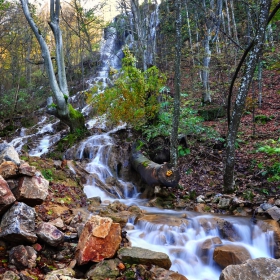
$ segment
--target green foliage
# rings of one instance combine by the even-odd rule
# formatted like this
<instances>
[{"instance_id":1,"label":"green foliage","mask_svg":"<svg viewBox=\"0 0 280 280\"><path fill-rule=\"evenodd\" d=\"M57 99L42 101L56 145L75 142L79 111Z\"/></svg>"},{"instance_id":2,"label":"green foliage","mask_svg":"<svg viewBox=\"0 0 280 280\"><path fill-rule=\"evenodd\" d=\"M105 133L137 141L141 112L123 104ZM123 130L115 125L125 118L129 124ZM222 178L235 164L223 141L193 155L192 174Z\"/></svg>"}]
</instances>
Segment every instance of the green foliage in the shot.
<instances>
[{"instance_id":1,"label":"green foliage","mask_svg":"<svg viewBox=\"0 0 280 280\"><path fill-rule=\"evenodd\" d=\"M278 157L274 163L272 159L272 164L270 165L266 165L262 162L258 164L258 168L261 169L261 174L264 176L268 176L267 180L270 182L280 182L280 163ZM257 150L257 152L262 152L267 154L271 156L280 154L280 137L277 141L272 139L268 140L264 145L260 146Z\"/></svg>"},{"instance_id":2,"label":"green foliage","mask_svg":"<svg viewBox=\"0 0 280 280\"><path fill-rule=\"evenodd\" d=\"M136 68L136 60L127 47L124 50L125 57L122 62L122 67L119 78L115 81L115 85L113 87L105 89L104 93L99 94L94 100L98 113L102 114L106 113L109 120L114 124L124 121L131 125L136 129L138 129L149 121L155 118L159 110L159 105L157 99L158 94L160 89L166 81L166 77L154 66L144 72Z\"/></svg>"},{"instance_id":3,"label":"green foliage","mask_svg":"<svg viewBox=\"0 0 280 280\"><path fill-rule=\"evenodd\" d=\"M272 116L259 115L255 116L255 121L258 123L265 124L270 121L275 117L273 116Z\"/></svg>"},{"instance_id":4,"label":"green foliage","mask_svg":"<svg viewBox=\"0 0 280 280\"><path fill-rule=\"evenodd\" d=\"M190 154L190 149L182 146L183 145L179 145L178 148L178 153L179 157L182 157Z\"/></svg>"},{"instance_id":5,"label":"green foliage","mask_svg":"<svg viewBox=\"0 0 280 280\"><path fill-rule=\"evenodd\" d=\"M42 169L42 174L46 180L52 181L53 179L53 173L51 169L44 169L43 171Z\"/></svg>"},{"instance_id":6,"label":"green foliage","mask_svg":"<svg viewBox=\"0 0 280 280\"><path fill-rule=\"evenodd\" d=\"M251 201L252 201L254 197L254 192L253 194L252 190L248 190L244 191L243 195L244 199Z\"/></svg>"}]
</instances>

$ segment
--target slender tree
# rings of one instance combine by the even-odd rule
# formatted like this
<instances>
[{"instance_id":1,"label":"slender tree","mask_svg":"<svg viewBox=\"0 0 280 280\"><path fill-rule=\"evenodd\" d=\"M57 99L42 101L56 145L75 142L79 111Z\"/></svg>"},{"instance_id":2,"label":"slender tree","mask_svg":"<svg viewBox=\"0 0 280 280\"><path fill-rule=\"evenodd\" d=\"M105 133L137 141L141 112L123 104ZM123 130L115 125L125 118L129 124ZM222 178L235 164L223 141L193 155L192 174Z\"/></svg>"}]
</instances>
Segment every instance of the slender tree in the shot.
<instances>
[{"instance_id":1,"label":"slender tree","mask_svg":"<svg viewBox=\"0 0 280 280\"><path fill-rule=\"evenodd\" d=\"M245 68L233 110L230 120L226 146L226 157L224 175L224 188L226 192L233 192L235 188L234 172L235 156L235 144L238 130L242 114L245 106L245 102L254 73L257 64L260 56L262 52L262 48L264 43L266 26L268 21L269 11L271 4L271 0L260 0L260 9L258 19L258 27L255 38L251 44L252 48L249 54L249 56L245 64Z\"/></svg>"},{"instance_id":2,"label":"slender tree","mask_svg":"<svg viewBox=\"0 0 280 280\"><path fill-rule=\"evenodd\" d=\"M40 45L43 59L48 75L51 88L54 94L57 103L49 107L48 113L52 114L58 117L58 118L69 126L71 131L73 132L78 129L85 129L84 117L81 113L73 109L71 105L68 102L69 94L66 77L64 60L62 36L59 24L60 18L60 0L50 0L50 20L49 25L55 38L56 56L57 74L58 78L56 79L54 68L48 46L41 32L34 21L29 10L28 0L21 0L21 3L24 14L36 38Z\"/></svg>"},{"instance_id":3,"label":"slender tree","mask_svg":"<svg viewBox=\"0 0 280 280\"><path fill-rule=\"evenodd\" d=\"M180 102L181 80L181 57L182 39L182 35L181 28L182 24L181 9L181 0L175 0L175 7L176 19L175 23L176 37L176 43L175 50L176 48L175 59L175 74L174 78L175 84L174 83L175 90L174 94L173 117L171 134L170 141L170 156L171 162L176 168L178 160L178 131L180 115Z\"/></svg>"}]
</instances>

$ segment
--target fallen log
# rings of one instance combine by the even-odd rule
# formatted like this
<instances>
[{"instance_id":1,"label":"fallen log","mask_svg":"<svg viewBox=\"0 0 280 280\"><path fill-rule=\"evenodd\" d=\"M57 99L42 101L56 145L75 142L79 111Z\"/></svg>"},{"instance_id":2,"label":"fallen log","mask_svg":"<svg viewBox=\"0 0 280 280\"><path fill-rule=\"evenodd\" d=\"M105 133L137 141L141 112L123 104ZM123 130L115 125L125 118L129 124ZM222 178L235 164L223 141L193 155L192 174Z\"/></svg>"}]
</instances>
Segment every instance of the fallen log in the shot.
<instances>
[{"instance_id":1,"label":"fallen log","mask_svg":"<svg viewBox=\"0 0 280 280\"><path fill-rule=\"evenodd\" d=\"M169 163L158 164L152 161L145 156L141 151L137 149L136 143L134 143L132 147L131 153L131 157L130 157L133 168L139 173L141 177L148 185L152 186L159 185L163 185L169 187L174 187L178 186L178 183L180 179L179 171L173 166Z\"/></svg>"}]
</instances>

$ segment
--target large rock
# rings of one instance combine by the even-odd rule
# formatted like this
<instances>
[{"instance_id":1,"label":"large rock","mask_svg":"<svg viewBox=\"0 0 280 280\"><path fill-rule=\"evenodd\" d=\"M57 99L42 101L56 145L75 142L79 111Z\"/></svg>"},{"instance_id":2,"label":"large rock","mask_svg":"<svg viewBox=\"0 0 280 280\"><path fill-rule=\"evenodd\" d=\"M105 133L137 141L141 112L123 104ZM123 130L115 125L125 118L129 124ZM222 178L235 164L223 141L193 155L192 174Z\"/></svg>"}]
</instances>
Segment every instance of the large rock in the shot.
<instances>
[{"instance_id":1,"label":"large rock","mask_svg":"<svg viewBox=\"0 0 280 280\"><path fill-rule=\"evenodd\" d=\"M10 207L16 200L7 183L1 175L0 176L0 215L3 214L6 210L6 209Z\"/></svg>"},{"instance_id":2,"label":"large rock","mask_svg":"<svg viewBox=\"0 0 280 280\"><path fill-rule=\"evenodd\" d=\"M5 143L1 143L0 146L0 163L4 162L5 161L11 161L15 163L18 167L20 164L20 160L17 152L13 146L9 144Z\"/></svg>"},{"instance_id":3,"label":"large rock","mask_svg":"<svg viewBox=\"0 0 280 280\"><path fill-rule=\"evenodd\" d=\"M35 176L31 177L24 176L20 178L17 188L13 189L13 192L17 200L25 203L30 206L33 206L38 205L43 203L43 202L46 198L48 194L49 181L41 177L39 177Z\"/></svg>"},{"instance_id":4,"label":"large rock","mask_svg":"<svg viewBox=\"0 0 280 280\"><path fill-rule=\"evenodd\" d=\"M90 269L86 274L87 279L95 280L114 279L120 275L120 272L118 267L120 263L120 260L118 259L112 259L108 260L105 260L99 263L95 266L91 268Z\"/></svg>"},{"instance_id":5,"label":"large rock","mask_svg":"<svg viewBox=\"0 0 280 280\"><path fill-rule=\"evenodd\" d=\"M16 177L18 172L18 167L14 162L10 161L5 161L0 164L0 175L2 175L4 179L7 179Z\"/></svg>"},{"instance_id":6,"label":"large rock","mask_svg":"<svg viewBox=\"0 0 280 280\"><path fill-rule=\"evenodd\" d=\"M39 224L39 225L36 232L38 237L51 246L57 246L64 241L64 234L53 225L50 223L43 222Z\"/></svg>"},{"instance_id":7,"label":"large rock","mask_svg":"<svg viewBox=\"0 0 280 280\"><path fill-rule=\"evenodd\" d=\"M171 267L171 262L168 255L164 253L152 251L150 250L137 247L124 247L118 250L118 256L123 262L131 264L156 265L163 268L168 269Z\"/></svg>"},{"instance_id":8,"label":"large rock","mask_svg":"<svg viewBox=\"0 0 280 280\"><path fill-rule=\"evenodd\" d=\"M19 165L19 169L18 171L20 175L24 175L32 177L33 176L35 176L36 172L36 168L34 166L30 166L27 162L21 162L20 167Z\"/></svg>"},{"instance_id":9,"label":"large rock","mask_svg":"<svg viewBox=\"0 0 280 280\"><path fill-rule=\"evenodd\" d=\"M76 274L74 270L72 268L68 267L69 268L60 269L52 271L47 274L44 279L47 280L60 280L65 279L63 280L68 280L72 279L73 280L77 278L74 278Z\"/></svg>"},{"instance_id":10,"label":"large rock","mask_svg":"<svg viewBox=\"0 0 280 280\"><path fill-rule=\"evenodd\" d=\"M37 237L34 232L35 230L35 214L36 216L35 210L24 203L20 202L15 204L3 215L0 226L0 238L13 242L19 243L23 242L34 243L37 241Z\"/></svg>"},{"instance_id":11,"label":"large rock","mask_svg":"<svg viewBox=\"0 0 280 280\"><path fill-rule=\"evenodd\" d=\"M208 238L202 242L198 244L197 255L201 258L204 263L209 263L209 254L210 250L214 249L217 245L221 245L222 243L221 239L218 237L211 237L213 238Z\"/></svg>"},{"instance_id":12,"label":"large rock","mask_svg":"<svg viewBox=\"0 0 280 280\"><path fill-rule=\"evenodd\" d=\"M27 268L31 268L36 267L36 263L37 255L36 251L30 246L26 246L20 245L15 247L14 247L10 250L9 255L9 259L10 263L15 265L18 270L21 270Z\"/></svg>"},{"instance_id":13,"label":"large rock","mask_svg":"<svg viewBox=\"0 0 280 280\"><path fill-rule=\"evenodd\" d=\"M160 214L162 215L156 214L149 214L141 216L138 220L137 218L137 223L141 223L139 224L150 222L148 223L165 226L166 225L173 227L187 226L189 222L188 221L186 218L182 218L168 215Z\"/></svg>"},{"instance_id":14,"label":"large rock","mask_svg":"<svg viewBox=\"0 0 280 280\"><path fill-rule=\"evenodd\" d=\"M11 271L6 271L1 277L3 278L0 278L2 280L20 280L20 278L15 272Z\"/></svg>"},{"instance_id":15,"label":"large rock","mask_svg":"<svg viewBox=\"0 0 280 280\"><path fill-rule=\"evenodd\" d=\"M92 216L90 220L88 220L84 227L79 240L76 251L75 257L79 265L85 264L90 261L99 262L107 258L112 258L116 253L119 248L121 240L121 228L119 224L113 223L112 219L98 216Z\"/></svg>"},{"instance_id":16,"label":"large rock","mask_svg":"<svg viewBox=\"0 0 280 280\"><path fill-rule=\"evenodd\" d=\"M274 254L275 258L280 258L280 227L278 222L274 220L259 220L258 219L257 224L261 230L263 232L267 234L270 232L273 232L273 237L269 245L271 249L271 250ZM258 236L253 236L253 238L257 237Z\"/></svg>"},{"instance_id":17,"label":"large rock","mask_svg":"<svg viewBox=\"0 0 280 280\"><path fill-rule=\"evenodd\" d=\"M266 211L269 215L270 215L273 220L278 221L280 220L280 208L276 207L278 206L274 206L270 208Z\"/></svg>"},{"instance_id":18,"label":"large rock","mask_svg":"<svg viewBox=\"0 0 280 280\"><path fill-rule=\"evenodd\" d=\"M229 244L227 245L220 246L215 248L213 255L213 259L223 268L229 265L241 264L243 262L251 258L250 254L247 249L242 246Z\"/></svg>"},{"instance_id":19,"label":"large rock","mask_svg":"<svg viewBox=\"0 0 280 280\"><path fill-rule=\"evenodd\" d=\"M258 258L256 259L251 259L246 261L240 265L230 265L225 268L222 272L220 276L219 280L253 280L251 279L258 280L280 280L280 259L262 258Z\"/></svg>"}]
</instances>

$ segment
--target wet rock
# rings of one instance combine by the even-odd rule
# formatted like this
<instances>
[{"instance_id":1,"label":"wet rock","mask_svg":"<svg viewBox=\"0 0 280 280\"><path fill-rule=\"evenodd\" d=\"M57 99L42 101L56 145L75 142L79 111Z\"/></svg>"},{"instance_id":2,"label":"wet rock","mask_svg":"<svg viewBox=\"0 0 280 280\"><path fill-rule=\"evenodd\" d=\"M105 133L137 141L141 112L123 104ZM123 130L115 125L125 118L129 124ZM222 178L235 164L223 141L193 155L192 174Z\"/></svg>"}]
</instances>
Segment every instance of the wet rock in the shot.
<instances>
[{"instance_id":1,"label":"wet rock","mask_svg":"<svg viewBox=\"0 0 280 280\"><path fill-rule=\"evenodd\" d=\"M278 222L274 220L258 220L257 223L262 232L267 233L272 231L273 233L273 243L272 241L269 245L271 248L271 252L275 251L274 252L275 259L276 258L280 258L280 227ZM253 238L256 238L258 236L253 236Z\"/></svg>"},{"instance_id":2,"label":"wet rock","mask_svg":"<svg viewBox=\"0 0 280 280\"><path fill-rule=\"evenodd\" d=\"M149 271L152 272L155 277L155 279L160 280L189 280L186 277L178 273L171 270L167 270L162 268L156 267L151 267L153 268Z\"/></svg>"},{"instance_id":3,"label":"wet rock","mask_svg":"<svg viewBox=\"0 0 280 280\"><path fill-rule=\"evenodd\" d=\"M43 222L39 224L39 225L36 232L38 237L51 246L56 246L63 242L64 240L64 234L53 225L50 223Z\"/></svg>"},{"instance_id":4,"label":"wet rock","mask_svg":"<svg viewBox=\"0 0 280 280\"><path fill-rule=\"evenodd\" d=\"M242 263L247 260L251 258L250 254L247 249L242 246L236 245L227 244L227 245L220 246L215 248L213 255L213 259L223 268L229 265L241 264Z\"/></svg>"},{"instance_id":5,"label":"wet rock","mask_svg":"<svg viewBox=\"0 0 280 280\"><path fill-rule=\"evenodd\" d=\"M121 228L119 224L113 223L112 219L98 216L92 216L86 223L81 234L77 247L75 257L79 265L85 264L90 261L99 262L106 258L110 258L114 256L119 248L121 240Z\"/></svg>"},{"instance_id":6,"label":"wet rock","mask_svg":"<svg viewBox=\"0 0 280 280\"><path fill-rule=\"evenodd\" d=\"M29 177L35 176L36 170L37 169L33 166L31 166L26 162L21 162L20 166L19 167L18 173L21 175L22 175L31 176Z\"/></svg>"},{"instance_id":7,"label":"wet rock","mask_svg":"<svg viewBox=\"0 0 280 280\"><path fill-rule=\"evenodd\" d=\"M225 268L222 272L219 279L222 280L250 280L254 279L261 280L279 280L280 270L280 259L264 258L258 258L256 259L251 259L246 261L242 264L238 265L230 265Z\"/></svg>"},{"instance_id":8,"label":"wet rock","mask_svg":"<svg viewBox=\"0 0 280 280\"><path fill-rule=\"evenodd\" d=\"M16 177L18 174L17 175L18 170L18 167L14 162L10 161L5 161L0 164L0 175L2 175L4 179L8 179Z\"/></svg>"},{"instance_id":9,"label":"wet rock","mask_svg":"<svg viewBox=\"0 0 280 280\"><path fill-rule=\"evenodd\" d=\"M74 280L75 275L75 271L71 268L66 268L62 269L56 270L50 272L46 275L44 279L47 280L70 280L70 279Z\"/></svg>"},{"instance_id":10,"label":"wet rock","mask_svg":"<svg viewBox=\"0 0 280 280\"><path fill-rule=\"evenodd\" d=\"M122 262L118 259L112 259L108 260L104 260L99 263L95 266L91 268L90 269L86 274L87 279L95 280L114 279L120 275L119 264Z\"/></svg>"},{"instance_id":11,"label":"wet rock","mask_svg":"<svg viewBox=\"0 0 280 280\"><path fill-rule=\"evenodd\" d=\"M20 164L20 160L17 152L13 146L9 144L5 143L1 143L0 146L0 163L4 162L5 161L11 161L15 163L18 167Z\"/></svg>"},{"instance_id":12,"label":"wet rock","mask_svg":"<svg viewBox=\"0 0 280 280\"><path fill-rule=\"evenodd\" d=\"M32 206L38 205L43 203L43 202L46 198L48 194L49 181L41 177L34 176L32 177L23 176L19 181L18 187L12 190L17 200L20 201L25 202L27 205Z\"/></svg>"},{"instance_id":13,"label":"wet rock","mask_svg":"<svg viewBox=\"0 0 280 280\"><path fill-rule=\"evenodd\" d=\"M27 267L30 268L36 267L36 263L37 255L36 251L30 246L26 246L21 245L14 247L10 250L9 255L9 259L10 263L14 264L18 270L21 270L27 268Z\"/></svg>"},{"instance_id":14,"label":"wet rock","mask_svg":"<svg viewBox=\"0 0 280 280\"><path fill-rule=\"evenodd\" d=\"M144 223L150 222L152 224L160 225L164 226L166 225L174 227L179 227L188 225L189 221L185 218L177 217L168 215L160 214L152 214L150 215L144 215L137 219L137 223L143 224Z\"/></svg>"},{"instance_id":15,"label":"wet rock","mask_svg":"<svg viewBox=\"0 0 280 280\"><path fill-rule=\"evenodd\" d=\"M7 271L2 275L1 280L20 280L20 278L15 272L11 271Z\"/></svg>"},{"instance_id":16,"label":"wet rock","mask_svg":"<svg viewBox=\"0 0 280 280\"><path fill-rule=\"evenodd\" d=\"M0 215L4 213L5 213L6 209L8 209L16 200L7 183L1 175L0 176Z\"/></svg>"},{"instance_id":17,"label":"wet rock","mask_svg":"<svg viewBox=\"0 0 280 280\"><path fill-rule=\"evenodd\" d=\"M274 206L272 207L267 210L266 209L266 213L270 215L270 216L273 220L278 221L280 220L280 208L276 207L278 206Z\"/></svg>"},{"instance_id":18,"label":"wet rock","mask_svg":"<svg viewBox=\"0 0 280 280\"><path fill-rule=\"evenodd\" d=\"M216 221L216 225L219 231L221 237L225 239L227 239L231 241L240 241L241 239L240 235L238 234L233 225L233 224L223 219L219 218L214 218L214 221Z\"/></svg>"},{"instance_id":19,"label":"wet rock","mask_svg":"<svg viewBox=\"0 0 280 280\"><path fill-rule=\"evenodd\" d=\"M197 255L202 259L204 263L208 263L209 261L209 252L210 250L215 248L217 244L218 245L221 245L222 243L221 239L218 237L213 237L205 240L199 244L198 243Z\"/></svg>"},{"instance_id":20,"label":"wet rock","mask_svg":"<svg viewBox=\"0 0 280 280\"><path fill-rule=\"evenodd\" d=\"M35 210L24 203L19 202L15 204L3 215L0 226L1 229L0 234L0 238L13 242L25 242L34 243L37 241L37 237L34 232L35 230L35 214L36 216Z\"/></svg>"},{"instance_id":21,"label":"wet rock","mask_svg":"<svg viewBox=\"0 0 280 280\"><path fill-rule=\"evenodd\" d=\"M156 265L163 268L168 269L171 267L171 262L168 255L164 253L152 251L150 250L137 247L124 247L118 250L118 256L124 263L135 264L152 265Z\"/></svg>"}]
</instances>

